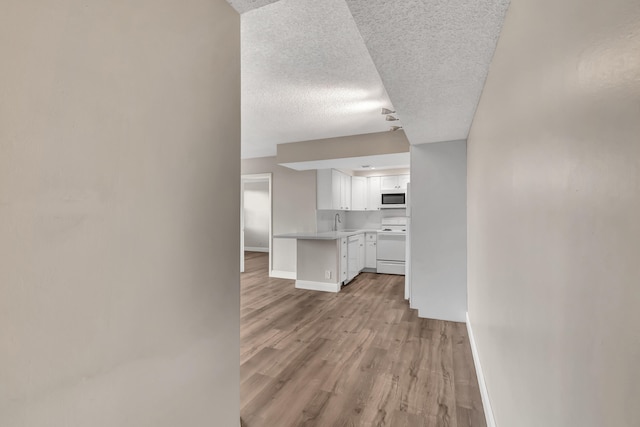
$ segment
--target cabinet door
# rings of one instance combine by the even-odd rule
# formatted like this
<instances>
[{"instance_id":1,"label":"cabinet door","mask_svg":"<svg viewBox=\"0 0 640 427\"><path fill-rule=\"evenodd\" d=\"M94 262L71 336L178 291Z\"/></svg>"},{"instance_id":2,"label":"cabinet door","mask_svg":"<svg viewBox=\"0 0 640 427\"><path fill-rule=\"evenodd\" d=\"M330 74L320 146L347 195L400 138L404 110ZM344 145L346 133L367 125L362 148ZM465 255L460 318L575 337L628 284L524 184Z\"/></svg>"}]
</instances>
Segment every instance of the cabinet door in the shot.
<instances>
[{"instance_id":1,"label":"cabinet door","mask_svg":"<svg viewBox=\"0 0 640 427\"><path fill-rule=\"evenodd\" d=\"M407 188L407 183L411 182L410 181L410 175L402 175L398 176L398 183L399 189L406 190Z\"/></svg>"},{"instance_id":2,"label":"cabinet door","mask_svg":"<svg viewBox=\"0 0 640 427\"><path fill-rule=\"evenodd\" d=\"M384 176L382 177L381 178L381 182L380 186L382 191L386 191L397 190L398 188L398 176Z\"/></svg>"},{"instance_id":3,"label":"cabinet door","mask_svg":"<svg viewBox=\"0 0 640 427\"><path fill-rule=\"evenodd\" d=\"M380 184L381 178L379 177L368 177L367 180L367 205L366 210L379 210L381 202L381 182Z\"/></svg>"},{"instance_id":4,"label":"cabinet door","mask_svg":"<svg viewBox=\"0 0 640 427\"><path fill-rule=\"evenodd\" d=\"M348 271L347 280L350 281L359 273L358 268L359 244L359 239L349 238L348 247L347 265Z\"/></svg>"},{"instance_id":5,"label":"cabinet door","mask_svg":"<svg viewBox=\"0 0 640 427\"><path fill-rule=\"evenodd\" d=\"M360 272L365 268L366 256L365 241L364 234L362 234L358 236L359 247L358 264L358 272Z\"/></svg>"},{"instance_id":6,"label":"cabinet door","mask_svg":"<svg viewBox=\"0 0 640 427\"><path fill-rule=\"evenodd\" d=\"M342 197L344 208L342 209L349 210L351 209L351 176L345 174L341 174L343 175Z\"/></svg>"},{"instance_id":7,"label":"cabinet door","mask_svg":"<svg viewBox=\"0 0 640 427\"><path fill-rule=\"evenodd\" d=\"M341 196L342 176L343 174L336 170L332 170L332 205L334 210L339 210L343 209L342 201Z\"/></svg>"},{"instance_id":8,"label":"cabinet door","mask_svg":"<svg viewBox=\"0 0 640 427\"><path fill-rule=\"evenodd\" d=\"M351 185L351 198L352 202L351 206L351 210L360 210L358 211L366 210L367 206L367 178L363 177L357 177L355 176L351 178L352 187Z\"/></svg>"},{"instance_id":9,"label":"cabinet door","mask_svg":"<svg viewBox=\"0 0 640 427\"><path fill-rule=\"evenodd\" d=\"M367 240L366 245L366 253L365 268L371 268L376 269L377 253L377 243L374 239L373 241Z\"/></svg>"},{"instance_id":10,"label":"cabinet door","mask_svg":"<svg viewBox=\"0 0 640 427\"><path fill-rule=\"evenodd\" d=\"M347 280L348 276L348 251L347 238L341 238L340 241L340 275L339 282L343 282Z\"/></svg>"}]
</instances>

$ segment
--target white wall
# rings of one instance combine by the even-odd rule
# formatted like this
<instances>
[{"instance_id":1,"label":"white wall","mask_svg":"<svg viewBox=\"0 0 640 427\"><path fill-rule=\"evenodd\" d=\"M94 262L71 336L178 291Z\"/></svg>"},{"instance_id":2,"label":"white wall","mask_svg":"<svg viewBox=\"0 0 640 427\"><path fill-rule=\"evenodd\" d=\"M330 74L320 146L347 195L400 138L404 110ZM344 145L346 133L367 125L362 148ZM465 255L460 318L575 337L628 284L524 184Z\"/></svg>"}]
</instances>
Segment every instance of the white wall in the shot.
<instances>
[{"instance_id":1,"label":"white wall","mask_svg":"<svg viewBox=\"0 0 640 427\"><path fill-rule=\"evenodd\" d=\"M273 211L272 222L274 235L297 232L316 232L316 170L298 171L277 165L275 156L242 160L242 174L273 173L272 188L272 199ZM295 275L296 269L296 240L273 238L272 253L273 270Z\"/></svg>"},{"instance_id":2,"label":"white wall","mask_svg":"<svg viewBox=\"0 0 640 427\"><path fill-rule=\"evenodd\" d=\"M4 427L113 427L238 426L239 413L239 310L240 80L240 17L224 0L99 0L84 2L73 0L3 0L0 16L0 377L0 425Z\"/></svg>"},{"instance_id":3,"label":"white wall","mask_svg":"<svg viewBox=\"0 0 640 427\"><path fill-rule=\"evenodd\" d=\"M410 196L411 210L411 301L412 307L417 308L421 317L465 322L467 308L466 207L466 140L439 143L416 145L411 147L411 192Z\"/></svg>"},{"instance_id":4,"label":"white wall","mask_svg":"<svg viewBox=\"0 0 640 427\"><path fill-rule=\"evenodd\" d=\"M636 0L612 0L604 2L533 0L513 0L509 12L468 141L469 193L469 313L497 423L501 427L599 427L604 426L631 427L640 426L640 262L640 3Z\"/></svg>"},{"instance_id":5,"label":"white wall","mask_svg":"<svg viewBox=\"0 0 640 427\"><path fill-rule=\"evenodd\" d=\"M268 251L269 247L269 237L270 213L271 207L269 201L269 181L258 181L254 182L248 181L244 185L244 214L245 240L244 242L246 250L257 249Z\"/></svg>"}]
</instances>

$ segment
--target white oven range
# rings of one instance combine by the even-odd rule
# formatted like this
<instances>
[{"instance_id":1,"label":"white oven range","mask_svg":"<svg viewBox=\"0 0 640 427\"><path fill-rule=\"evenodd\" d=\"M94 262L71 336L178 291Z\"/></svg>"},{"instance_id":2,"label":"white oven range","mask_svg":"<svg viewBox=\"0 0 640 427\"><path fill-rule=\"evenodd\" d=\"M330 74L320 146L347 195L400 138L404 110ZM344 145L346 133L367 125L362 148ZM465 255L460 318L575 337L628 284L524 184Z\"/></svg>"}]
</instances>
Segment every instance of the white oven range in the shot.
<instances>
[{"instance_id":1,"label":"white oven range","mask_svg":"<svg viewBox=\"0 0 640 427\"><path fill-rule=\"evenodd\" d=\"M377 245L377 273L405 275L406 243L406 228L407 224L406 217L392 217L382 219L381 228L378 232Z\"/></svg>"}]
</instances>

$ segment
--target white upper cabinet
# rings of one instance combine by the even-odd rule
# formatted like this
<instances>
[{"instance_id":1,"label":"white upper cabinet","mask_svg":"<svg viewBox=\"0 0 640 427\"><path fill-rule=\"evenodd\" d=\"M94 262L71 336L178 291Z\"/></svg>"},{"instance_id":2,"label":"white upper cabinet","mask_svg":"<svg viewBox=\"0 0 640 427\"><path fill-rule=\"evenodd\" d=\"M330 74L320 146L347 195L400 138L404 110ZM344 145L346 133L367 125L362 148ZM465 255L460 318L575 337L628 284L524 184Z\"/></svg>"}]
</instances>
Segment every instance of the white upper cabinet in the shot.
<instances>
[{"instance_id":1,"label":"white upper cabinet","mask_svg":"<svg viewBox=\"0 0 640 427\"><path fill-rule=\"evenodd\" d=\"M379 210L381 202L381 193L388 191L406 191L409 175L381 176L365 177L351 176L334 169L317 170L317 210L347 210L364 211Z\"/></svg>"},{"instance_id":2,"label":"white upper cabinet","mask_svg":"<svg viewBox=\"0 0 640 427\"><path fill-rule=\"evenodd\" d=\"M400 175L396 176L387 176L381 177L381 191L395 191L406 190L409 179L409 175Z\"/></svg>"},{"instance_id":3,"label":"white upper cabinet","mask_svg":"<svg viewBox=\"0 0 640 427\"><path fill-rule=\"evenodd\" d=\"M331 199L331 204L325 209L342 209L342 206L344 206L344 202L342 198L342 188L343 184L342 175L339 171L331 169L331 192L332 190Z\"/></svg>"},{"instance_id":4,"label":"white upper cabinet","mask_svg":"<svg viewBox=\"0 0 640 427\"><path fill-rule=\"evenodd\" d=\"M367 180L367 205L365 210L380 210L381 198L381 186L380 182L382 177L368 177Z\"/></svg>"},{"instance_id":5,"label":"white upper cabinet","mask_svg":"<svg viewBox=\"0 0 640 427\"><path fill-rule=\"evenodd\" d=\"M381 177L381 191L390 191L397 190L398 188L398 181L397 176L383 176L385 177Z\"/></svg>"},{"instance_id":6,"label":"white upper cabinet","mask_svg":"<svg viewBox=\"0 0 640 427\"><path fill-rule=\"evenodd\" d=\"M341 177L342 182L341 189L341 201L340 205L341 205L340 209L347 210L351 209L352 190L352 185L351 181L352 177L343 173L339 172L342 176Z\"/></svg>"},{"instance_id":7,"label":"white upper cabinet","mask_svg":"<svg viewBox=\"0 0 640 427\"><path fill-rule=\"evenodd\" d=\"M407 184L410 182L410 175L399 175L398 177L398 181L399 189L404 190L408 189L407 188Z\"/></svg>"},{"instance_id":8,"label":"white upper cabinet","mask_svg":"<svg viewBox=\"0 0 640 427\"><path fill-rule=\"evenodd\" d=\"M351 179L351 199L350 210L359 211L364 211L379 210L381 201L380 190L380 177L364 177L352 176Z\"/></svg>"},{"instance_id":9,"label":"white upper cabinet","mask_svg":"<svg viewBox=\"0 0 640 427\"><path fill-rule=\"evenodd\" d=\"M351 179L351 196L352 194L351 210L367 210L368 205L367 178L363 177L352 176Z\"/></svg>"},{"instance_id":10,"label":"white upper cabinet","mask_svg":"<svg viewBox=\"0 0 640 427\"><path fill-rule=\"evenodd\" d=\"M345 174L337 170L330 169L317 170L317 210L351 210L351 176Z\"/></svg>"}]
</instances>

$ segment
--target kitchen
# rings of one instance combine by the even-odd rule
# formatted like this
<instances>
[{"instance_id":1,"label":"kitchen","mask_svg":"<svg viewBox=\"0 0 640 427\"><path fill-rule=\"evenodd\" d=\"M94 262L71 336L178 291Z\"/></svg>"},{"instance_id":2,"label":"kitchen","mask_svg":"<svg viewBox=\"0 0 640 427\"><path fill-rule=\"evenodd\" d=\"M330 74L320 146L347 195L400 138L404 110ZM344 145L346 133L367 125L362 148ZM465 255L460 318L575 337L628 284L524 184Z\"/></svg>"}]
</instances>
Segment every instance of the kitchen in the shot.
<instances>
[{"instance_id":1,"label":"kitchen","mask_svg":"<svg viewBox=\"0 0 640 427\"><path fill-rule=\"evenodd\" d=\"M360 171L349 171L333 169L320 169L316 171L317 221L316 231L278 234L274 238L296 240L296 288L330 292L338 292L362 272L405 275L407 223L407 193L409 186L409 169L375 170L369 165L363 165Z\"/></svg>"}]
</instances>

